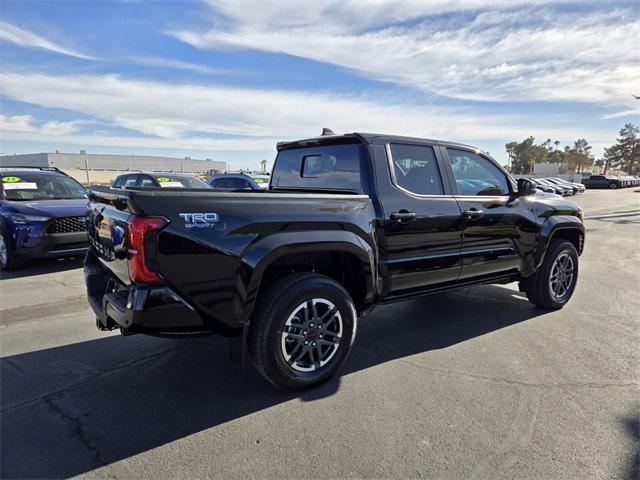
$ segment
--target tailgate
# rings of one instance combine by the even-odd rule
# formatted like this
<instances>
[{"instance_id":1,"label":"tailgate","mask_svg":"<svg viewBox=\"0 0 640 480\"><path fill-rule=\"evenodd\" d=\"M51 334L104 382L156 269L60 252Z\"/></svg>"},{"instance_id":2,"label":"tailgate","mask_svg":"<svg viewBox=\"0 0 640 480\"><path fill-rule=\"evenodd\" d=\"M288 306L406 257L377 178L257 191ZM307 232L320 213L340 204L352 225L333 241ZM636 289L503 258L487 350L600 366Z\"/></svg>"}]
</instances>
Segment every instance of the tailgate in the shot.
<instances>
[{"instance_id":1,"label":"tailgate","mask_svg":"<svg viewBox=\"0 0 640 480\"><path fill-rule=\"evenodd\" d=\"M100 260L104 266L117 276L123 283L127 284L131 283L129 276L128 259L126 242L128 231L128 221L132 214L129 210L126 196L93 191L89 195L90 201L88 207L88 233L90 248Z\"/></svg>"}]
</instances>

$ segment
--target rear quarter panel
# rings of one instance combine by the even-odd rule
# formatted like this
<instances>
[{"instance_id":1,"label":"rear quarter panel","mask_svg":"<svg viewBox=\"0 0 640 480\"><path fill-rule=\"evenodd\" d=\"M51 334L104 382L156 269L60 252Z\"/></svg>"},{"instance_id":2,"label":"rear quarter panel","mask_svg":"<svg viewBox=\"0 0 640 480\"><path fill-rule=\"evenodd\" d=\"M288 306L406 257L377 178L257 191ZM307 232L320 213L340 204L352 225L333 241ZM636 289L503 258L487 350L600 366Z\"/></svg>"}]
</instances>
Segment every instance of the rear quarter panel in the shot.
<instances>
[{"instance_id":1,"label":"rear quarter panel","mask_svg":"<svg viewBox=\"0 0 640 480\"><path fill-rule=\"evenodd\" d=\"M208 192L204 195L193 192L164 192L135 196L134 201L146 214L164 216L170 222L158 236L158 262L160 275L205 317L234 328L240 327L247 321L256 298L262 273L276 259L289 253L313 252L324 248L351 249L375 269L375 217L370 198L362 195L302 194L284 194L258 191L249 193ZM204 225L190 225L181 214L216 213L218 221Z\"/></svg>"}]
</instances>

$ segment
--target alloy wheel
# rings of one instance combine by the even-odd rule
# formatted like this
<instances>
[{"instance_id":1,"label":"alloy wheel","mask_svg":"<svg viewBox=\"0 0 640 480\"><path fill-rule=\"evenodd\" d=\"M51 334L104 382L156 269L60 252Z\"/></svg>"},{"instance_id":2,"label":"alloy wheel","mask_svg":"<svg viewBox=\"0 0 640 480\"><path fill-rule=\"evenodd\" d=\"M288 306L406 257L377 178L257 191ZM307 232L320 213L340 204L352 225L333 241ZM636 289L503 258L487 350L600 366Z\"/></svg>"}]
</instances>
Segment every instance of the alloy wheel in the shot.
<instances>
[{"instance_id":1,"label":"alloy wheel","mask_svg":"<svg viewBox=\"0 0 640 480\"><path fill-rule=\"evenodd\" d=\"M558 302L562 302L567 298L570 293L575 274L574 263L570 255L566 251L557 256L554 262L549 280L549 290L553 298Z\"/></svg>"},{"instance_id":2,"label":"alloy wheel","mask_svg":"<svg viewBox=\"0 0 640 480\"><path fill-rule=\"evenodd\" d=\"M7 265L8 257L8 251L6 243L3 235L0 234L0 265L4 267Z\"/></svg>"},{"instance_id":3,"label":"alloy wheel","mask_svg":"<svg viewBox=\"0 0 640 480\"><path fill-rule=\"evenodd\" d=\"M306 301L296 307L286 321L281 337L281 352L285 360L292 369L301 372L313 372L323 367L334 357L339 347L343 331L343 323L341 315L336 306L327 299L319 298L314 298Z\"/></svg>"}]
</instances>

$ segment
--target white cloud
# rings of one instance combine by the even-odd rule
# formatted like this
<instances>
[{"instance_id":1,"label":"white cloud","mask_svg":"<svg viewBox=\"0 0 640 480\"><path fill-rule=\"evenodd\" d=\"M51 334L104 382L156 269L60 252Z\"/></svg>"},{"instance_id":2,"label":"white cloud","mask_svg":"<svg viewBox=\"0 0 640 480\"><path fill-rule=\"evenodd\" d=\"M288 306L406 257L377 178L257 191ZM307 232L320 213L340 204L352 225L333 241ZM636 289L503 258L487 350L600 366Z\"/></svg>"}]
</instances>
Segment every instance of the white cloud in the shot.
<instances>
[{"instance_id":1,"label":"white cloud","mask_svg":"<svg viewBox=\"0 0 640 480\"><path fill-rule=\"evenodd\" d=\"M273 150L276 141L317 135L325 125L339 132L368 131L465 141L502 141L524 138L531 134L541 138L553 137L565 142L585 136L593 143L609 140L599 131L577 127L569 128L547 121L544 128L530 128L519 118L478 114L466 109L449 107L445 109L415 104L387 104L362 96L227 87L216 85L173 84L127 79L114 75L71 75L63 76L16 73L0 73L3 95L14 100L51 108L61 108L95 118L94 123L104 123L141 132L139 136L122 136L102 133L78 134L75 129L81 122L50 122L36 125L30 116L4 117L2 129L4 140L39 141L52 138L75 144L215 150Z\"/></svg>"},{"instance_id":2,"label":"white cloud","mask_svg":"<svg viewBox=\"0 0 640 480\"><path fill-rule=\"evenodd\" d=\"M72 49L64 47L56 43L24 29L8 23L0 21L0 41L6 41L25 48L38 49L46 50L73 57L90 60L95 60L95 58L81 53Z\"/></svg>"},{"instance_id":3,"label":"white cloud","mask_svg":"<svg viewBox=\"0 0 640 480\"><path fill-rule=\"evenodd\" d=\"M35 131L35 130L32 124L33 119L31 115L20 115L10 116L0 115L0 130L7 132L31 132Z\"/></svg>"},{"instance_id":4,"label":"white cloud","mask_svg":"<svg viewBox=\"0 0 640 480\"><path fill-rule=\"evenodd\" d=\"M286 2L217 0L209 2L213 27L206 31L181 30L172 32L175 37L200 49L248 48L293 55L341 66L375 78L407 85L442 95L463 99L505 101L571 101L632 106L631 96L640 76L640 62L637 40L640 36L640 18L637 7L613 8L608 5L597 11L597 2L587 8L581 3L581 10L569 11L565 2L537 1L428 1L417 0L368 2L365 7L356 0L336 0L329 2Z\"/></svg>"},{"instance_id":5,"label":"white cloud","mask_svg":"<svg viewBox=\"0 0 640 480\"><path fill-rule=\"evenodd\" d=\"M20 115L6 116L0 114L0 132L7 133L34 133L38 135L43 135L51 137L58 137L76 133L81 125L85 125L92 122L81 120L76 120L67 122L51 121L37 124L31 115Z\"/></svg>"},{"instance_id":6,"label":"white cloud","mask_svg":"<svg viewBox=\"0 0 640 480\"><path fill-rule=\"evenodd\" d=\"M251 71L236 69L218 68L200 64L161 57L134 57L129 59L135 63L142 65L159 67L190 71L207 74L218 75L242 75L244 76L251 75Z\"/></svg>"}]
</instances>

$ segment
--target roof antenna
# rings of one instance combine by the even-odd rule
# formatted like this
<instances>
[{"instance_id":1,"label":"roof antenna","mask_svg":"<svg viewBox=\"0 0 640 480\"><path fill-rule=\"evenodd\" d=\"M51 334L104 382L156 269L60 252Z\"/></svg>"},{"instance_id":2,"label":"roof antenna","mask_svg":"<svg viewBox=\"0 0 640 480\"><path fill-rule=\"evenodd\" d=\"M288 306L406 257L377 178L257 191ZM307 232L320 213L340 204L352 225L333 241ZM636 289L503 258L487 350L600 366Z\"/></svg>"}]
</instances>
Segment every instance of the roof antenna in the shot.
<instances>
[{"instance_id":1,"label":"roof antenna","mask_svg":"<svg viewBox=\"0 0 640 480\"><path fill-rule=\"evenodd\" d=\"M323 128L321 136L323 136L336 135L334 131L329 128Z\"/></svg>"}]
</instances>

